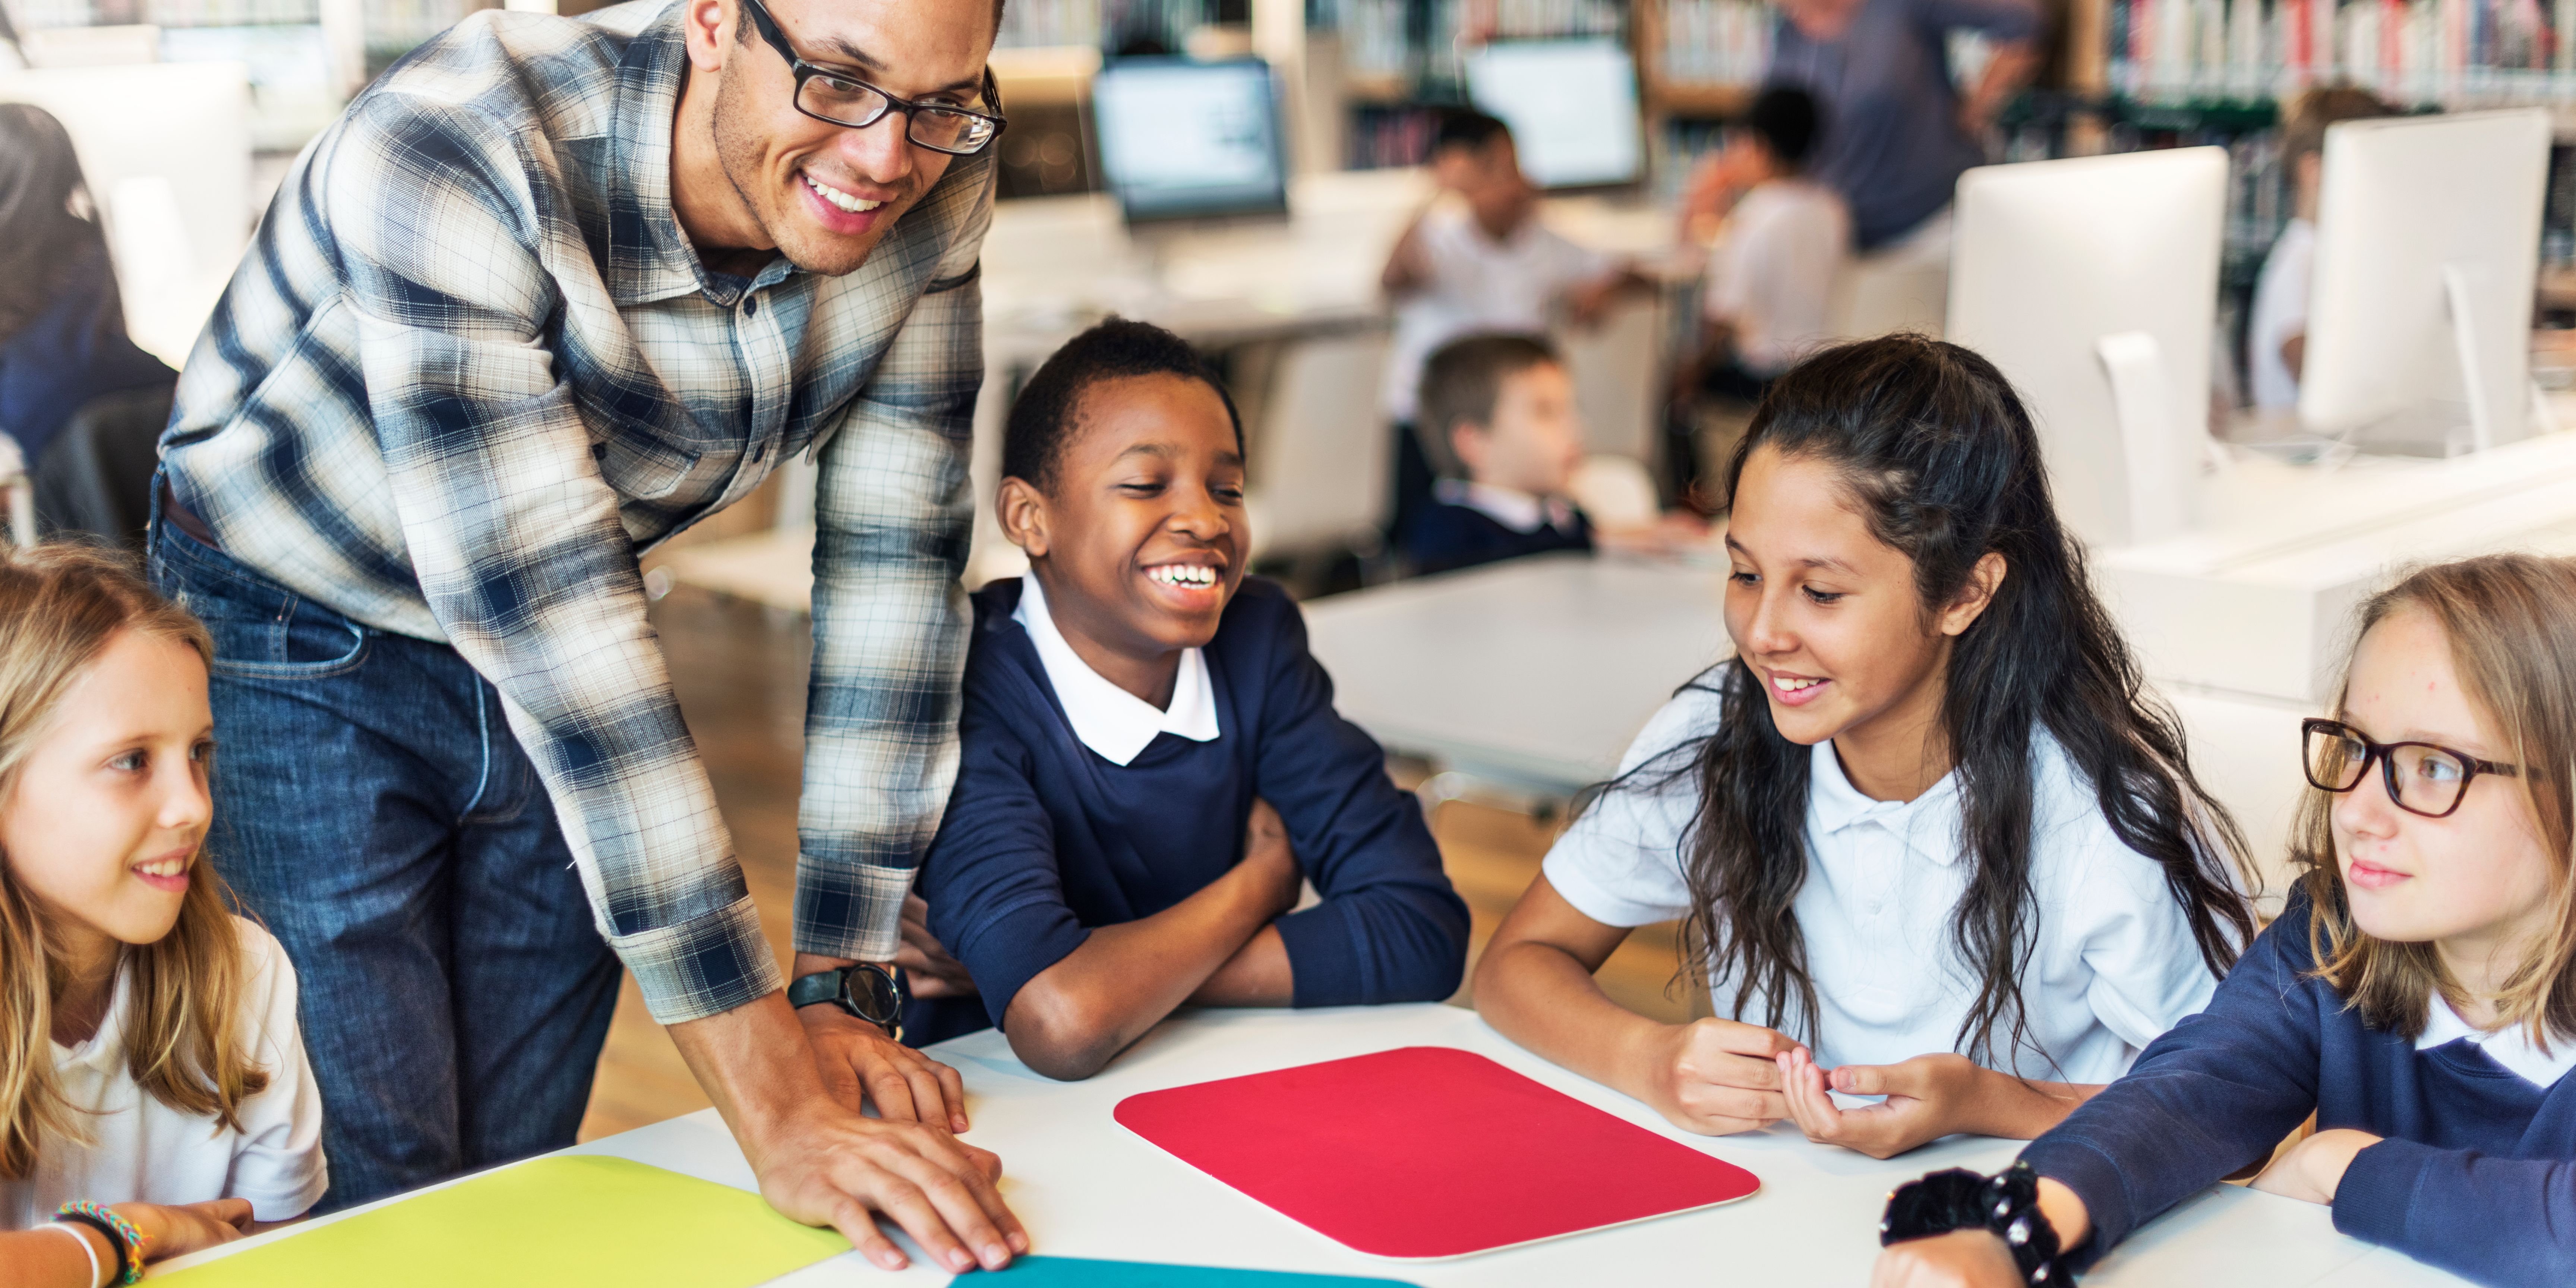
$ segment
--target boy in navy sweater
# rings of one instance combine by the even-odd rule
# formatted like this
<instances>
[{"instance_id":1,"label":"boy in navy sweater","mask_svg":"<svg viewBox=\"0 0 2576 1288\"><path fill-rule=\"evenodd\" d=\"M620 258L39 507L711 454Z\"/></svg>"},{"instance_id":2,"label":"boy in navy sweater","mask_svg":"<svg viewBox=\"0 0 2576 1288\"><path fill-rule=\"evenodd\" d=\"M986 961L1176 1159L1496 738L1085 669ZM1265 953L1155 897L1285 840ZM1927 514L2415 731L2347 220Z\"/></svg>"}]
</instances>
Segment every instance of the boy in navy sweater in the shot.
<instances>
[{"instance_id":1,"label":"boy in navy sweater","mask_svg":"<svg viewBox=\"0 0 2576 1288\"><path fill-rule=\"evenodd\" d=\"M1875 1284L1890 1288L2039 1283L2035 1257L2062 1246L2070 1255L2045 1280L2060 1283L2177 1202L2269 1158L2252 1187L2330 1207L2337 1230L2497 1286L2576 1283L2576 1068L2576 801L2565 767L2576 762L2576 657L2561 643L2576 631L2576 561L2504 554L2426 568L2368 602L2335 719L2304 722L2310 797L2292 853L2305 870L2284 911L2221 984L2209 1006L2145 1048L2128 1073L2033 1143L2003 1185L1946 1172L1898 1192ZM2010 1231L2035 1205L2039 1228L2021 1230L2024 1265L1996 1232L1937 1213L1963 1187L1981 1193L1980 1222L2002 1194L2015 1209L1989 1221ZM2318 1131L2272 1158L2274 1147L2313 1111Z\"/></svg>"},{"instance_id":2,"label":"boy in navy sweater","mask_svg":"<svg viewBox=\"0 0 2576 1288\"><path fill-rule=\"evenodd\" d=\"M980 590L965 678L959 779L920 878L931 932L962 961L979 995L914 1002L906 1025L925 1041L997 1023L1025 1064L1054 1078L1086 1078L1181 1004L1304 1006L1442 1000L1460 983L1469 925L1415 801L1388 781L1380 747L1333 711L1331 682L1309 653L1296 604L1271 582L1247 580L1241 430L1231 399L1187 344L1160 328L1115 318L1073 339L1033 375L1008 419L998 513L1005 532L1030 555L1031 574ZM1308 879L1322 901L1296 908Z\"/></svg>"},{"instance_id":3,"label":"boy in navy sweater","mask_svg":"<svg viewBox=\"0 0 2576 1288\"><path fill-rule=\"evenodd\" d=\"M1484 334L1453 341L1437 350L1425 364L1418 413L1423 446L1442 477L1407 535L1405 555L1415 572L1429 574L1534 554L1594 549L1593 524L1566 494L1584 452L1584 437L1570 377L1551 343L1536 335Z\"/></svg>"}]
</instances>

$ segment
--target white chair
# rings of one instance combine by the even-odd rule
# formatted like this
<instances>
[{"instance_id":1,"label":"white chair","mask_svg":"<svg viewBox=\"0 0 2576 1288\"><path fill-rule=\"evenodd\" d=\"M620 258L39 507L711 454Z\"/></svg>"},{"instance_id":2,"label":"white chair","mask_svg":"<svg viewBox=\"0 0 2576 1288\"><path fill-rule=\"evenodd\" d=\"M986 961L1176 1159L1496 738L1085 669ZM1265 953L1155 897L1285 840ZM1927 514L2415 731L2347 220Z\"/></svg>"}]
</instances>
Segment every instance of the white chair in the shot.
<instances>
[{"instance_id":1,"label":"white chair","mask_svg":"<svg viewBox=\"0 0 2576 1288\"><path fill-rule=\"evenodd\" d=\"M1377 403L1389 347L1383 330L1315 336L1290 342L1271 369L1258 415L1251 418L1248 507L1255 551L1262 553L1329 554L1347 550L1366 556L1378 552L1391 484L1391 431Z\"/></svg>"}]
</instances>

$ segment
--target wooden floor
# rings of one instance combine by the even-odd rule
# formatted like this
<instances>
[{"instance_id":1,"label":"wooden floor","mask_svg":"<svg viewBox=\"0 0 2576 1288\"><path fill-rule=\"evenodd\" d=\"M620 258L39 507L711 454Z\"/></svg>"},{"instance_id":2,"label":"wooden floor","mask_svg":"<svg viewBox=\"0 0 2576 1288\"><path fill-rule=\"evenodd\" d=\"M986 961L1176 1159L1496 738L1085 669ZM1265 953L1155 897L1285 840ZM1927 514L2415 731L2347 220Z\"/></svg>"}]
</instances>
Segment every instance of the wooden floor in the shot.
<instances>
[{"instance_id":1,"label":"wooden floor","mask_svg":"<svg viewBox=\"0 0 2576 1288\"><path fill-rule=\"evenodd\" d=\"M683 586L655 605L651 619L661 633L684 714L703 754L771 944L784 964L789 956L805 688L810 651L807 619ZM702 1108L708 1104L661 1028L650 1022L632 979L626 981L582 1131L585 1141ZM1442 806L1433 823L1448 873L1474 914L1473 951L1478 951L1537 870L1555 828L1521 813L1455 800ZM1611 996L1641 1013L1677 1020L1690 1012L1681 989L1673 986L1676 944L1668 927L1636 933L1611 959L1600 977Z\"/></svg>"}]
</instances>

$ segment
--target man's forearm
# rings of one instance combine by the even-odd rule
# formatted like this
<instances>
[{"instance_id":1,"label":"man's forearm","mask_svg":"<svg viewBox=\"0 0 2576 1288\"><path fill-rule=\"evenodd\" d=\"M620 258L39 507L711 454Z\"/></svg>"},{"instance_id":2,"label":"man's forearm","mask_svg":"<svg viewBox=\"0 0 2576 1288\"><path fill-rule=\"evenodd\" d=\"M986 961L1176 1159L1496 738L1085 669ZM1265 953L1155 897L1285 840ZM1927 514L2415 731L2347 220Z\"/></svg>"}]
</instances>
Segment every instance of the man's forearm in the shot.
<instances>
[{"instance_id":1,"label":"man's forearm","mask_svg":"<svg viewBox=\"0 0 2576 1288\"><path fill-rule=\"evenodd\" d=\"M772 992L753 1002L726 1012L669 1026L667 1030L691 1071L757 1169L764 1144L783 1122L827 1099L809 1042L781 992Z\"/></svg>"}]
</instances>

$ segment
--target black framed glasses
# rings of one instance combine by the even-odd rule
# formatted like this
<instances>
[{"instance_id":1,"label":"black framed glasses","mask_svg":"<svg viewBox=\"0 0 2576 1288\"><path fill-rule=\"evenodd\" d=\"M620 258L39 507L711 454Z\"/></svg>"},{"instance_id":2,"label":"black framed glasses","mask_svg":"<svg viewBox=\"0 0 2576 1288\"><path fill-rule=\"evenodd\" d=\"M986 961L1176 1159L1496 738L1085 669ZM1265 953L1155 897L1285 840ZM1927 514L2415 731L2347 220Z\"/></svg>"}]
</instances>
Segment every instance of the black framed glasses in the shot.
<instances>
[{"instance_id":1,"label":"black framed glasses","mask_svg":"<svg viewBox=\"0 0 2576 1288\"><path fill-rule=\"evenodd\" d=\"M740 0L761 38L788 62L795 80L794 107L807 116L848 128L867 128L894 111L906 115L906 137L918 146L953 155L971 155L987 147L1007 124L1005 116L940 104L926 104L906 100L845 74L811 64L801 59L760 0ZM1002 104L997 80L987 66L981 89L983 102L998 111Z\"/></svg>"},{"instance_id":2,"label":"black framed glasses","mask_svg":"<svg viewBox=\"0 0 2576 1288\"><path fill-rule=\"evenodd\" d=\"M2443 818L2456 811L2470 783L2481 773L2514 778L2521 772L2517 766L2488 761L2460 751L2421 741L2376 743L2342 722L2311 717L2302 723L2305 770L2309 782L2321 790L2337 793L2351 791L2365 777L2372 762L2380 763L2384 784L2392 802L2411 813L2430 818Z\"/></svg>"}]
</instances>

